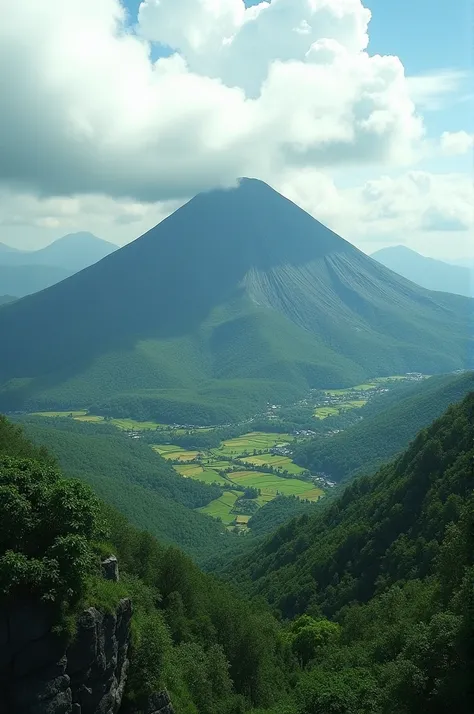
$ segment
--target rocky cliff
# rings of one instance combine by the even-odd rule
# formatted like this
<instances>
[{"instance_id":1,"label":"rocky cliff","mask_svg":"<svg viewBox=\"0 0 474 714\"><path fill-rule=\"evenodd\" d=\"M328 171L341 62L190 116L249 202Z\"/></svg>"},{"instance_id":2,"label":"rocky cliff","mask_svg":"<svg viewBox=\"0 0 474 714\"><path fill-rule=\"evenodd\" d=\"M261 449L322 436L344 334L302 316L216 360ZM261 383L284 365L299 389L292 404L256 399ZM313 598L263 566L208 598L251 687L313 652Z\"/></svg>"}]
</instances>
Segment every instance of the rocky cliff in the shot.
<instances>
[{"instance_id":1,"label":"rocky cliff","mask_svg":"<svg viewBox=\"0 0 474 714\"><path fill-rule=\"evenodd\" d=\"M126 681L132 608L130 600L123 599L114 613L104 614L93 608L86 609L78 618L77 633L71 645L65 645L64 640L54 633L52 613L45 607L38 607L37 603L22 602L5 609L0 614L0 714L115 714L119 710Z\"/></svg>"},{"instance_id":2,"label":"rocky cliff","mask_svg":"<svg viewBox=\"0 0 474 714\"><path fill-rule=\"evenodd\" d=\"M103 613L93 607L82 612L77 620L77 630L72 641L68 642L55 631L55 613L47 605L31 600L13 603L0 609L0 714L117 714L120 709L127 679L131 638L132 603L129 599L122 599L113 613ZM141 714L174 714L167 692L152 694ZM116 582L120 579L116 556L111 556L102 562L102 576L106 579Z\"/></svg>"}]
</instances>

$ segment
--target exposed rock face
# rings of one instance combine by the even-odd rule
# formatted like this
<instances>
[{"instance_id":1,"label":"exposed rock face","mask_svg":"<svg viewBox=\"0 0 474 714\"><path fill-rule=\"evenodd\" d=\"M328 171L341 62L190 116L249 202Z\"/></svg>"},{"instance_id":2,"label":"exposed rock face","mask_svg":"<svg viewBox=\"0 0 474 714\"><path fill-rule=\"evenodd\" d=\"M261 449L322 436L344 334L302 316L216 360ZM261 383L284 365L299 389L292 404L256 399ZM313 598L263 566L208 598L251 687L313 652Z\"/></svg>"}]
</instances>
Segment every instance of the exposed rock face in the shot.
<instances>
[{"instance_id":1,"label":"exposed rock face","mask_svg":"<svg viewBox=\"0 0 474 714\"><path fill-rule=\"evenodd\" d=\"M147 706L145 710L145 714L174 714L174 711L170 701L168 693L166 691L154 694L149 698Z\"/></svg>"},{"instance_id":2,"label":"exposed rock face","mask_svg":"<svg viewBox=\"0 0 474 714\"><path fill-rule=\"evenodd\" d=\"M119 581L119 571L118 562L117 558L113 554L110 557L102 561L101 565L103 578L110 581L117 582Z\"/></svg>"},{"instance_id":3,"label":"exposed rock face","mask_svg":"<svg viewBox=\"0 0 474 714\"><path fill-rule=\"evenodd\" d=\"M35 603L20 603L0 612L0 714L116 714L120 706L127 676L132 608L130 600L123 599L114 614L104 614L93 608L87 610L79 617L77 635L73 643L68 646L52 632L53 620L51 612ZM169 714L165 708L162 714Z\"/></svg>"}]
</instances>

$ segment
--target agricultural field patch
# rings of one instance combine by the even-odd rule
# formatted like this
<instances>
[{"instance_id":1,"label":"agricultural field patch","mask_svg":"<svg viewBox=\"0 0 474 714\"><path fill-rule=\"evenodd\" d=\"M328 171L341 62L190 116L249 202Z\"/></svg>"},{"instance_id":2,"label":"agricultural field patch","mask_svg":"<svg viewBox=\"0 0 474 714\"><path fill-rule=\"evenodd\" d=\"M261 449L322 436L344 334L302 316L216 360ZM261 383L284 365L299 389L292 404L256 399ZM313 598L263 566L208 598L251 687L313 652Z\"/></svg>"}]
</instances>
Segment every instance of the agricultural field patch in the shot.
<instances>
[{"instance_id":1,"label":"agricultural field patch","mask_svg":"<svg viewBox=\"0 0 474 714\"><path fill-rule=\"evenodd\" d=\"M324 419L328 417L339 413L339 408L327 406L317 407L314 412L314 416L319 419Z\"/></svg>"},{"instance_id":2,"label":"agricultural field patch","mask_svg":"<svg viewBox=\"0 0 474 714\"><path fill-rule=\"evenodd\" d=\"M304 472L306 470L299 466L293 463L293 462L289 457L266 453L258 456L250 456L239 459L240 462L246 462L256 466L262 466L267 465L282 471L287 471L291 474L299 474Z\"/></svg>"},{"instance_id":3,"label":"agricultural field patch","mask_svg":"<svg viewBox=\"0 0 474 714\"><path fill-rule=\"evenodd\" d=\"M175 465L174 468L179 474L186 478L191 478L211 484L216 483L226 486L229 486L229 482L223 478L214 470L205 468L198 464L190 464L188 465Z\"/></svg>"},{"instance_id":4,"label":"agricultural field patch","mask_svg":"<svg viewBox=\"0 0 474 714\"><path fill-rule=\"evenodd\" d=\"M203 458L201 461L202 465L213 469L220 470L226 470L232 467L232 462L217 459L213 457L209 458Z\"/></svg>"},{"instance_id":5,"label":"agricultural field patch","mask_svg":"<svg viewBox=\"0 0 474 714\"><path fill-rule=\"evenodd\" d=\"M260 490L260 495L257 501L261 499L265 502L271 500L280 494L288 496L293 495L310 500L318 500L319 496L323 495L323 491L319 488L315 487L309 482L296 479L288 479L272 474L267 473L242 470L244 471L229 473L229 478L237 484L244 487L252 487Z\"/></svg>"},{"instance_id":6,"label":"agricultural field patch","mask_svg":"<svg viewBox=\"0 0 474 714\"><path fill-rule=\"evenodd\" d=\"M163 458L171 460L177 460L185 462L188 461L194 461L201 452L194 450L187 450L175 445L152 445L153 450L160 454Z\"/></svg>"},{"instance_id":7,"label":"agricultural field patch","mask_svg":"<svg viewBox=\"0 0 474 714\"><path fill-rule=\"evenodd\" d=\"M259 432L252 432L223 442L220 448L213 452L233 456L248 452L266 450L280 444L287 444L294 438L288 434L284 434Z\"/></svg>"},{"instance_id":8,"label":"agricultural field patch","mask_svg":"<svg viewBox=\"0 0 474 714\"><path fill-rule=\"evenodd\" d=\"M225 491L220 498L216 499L205 506L198 509L199 511L215 518L220 518L225 525L230 525L235 520L236 514L232 514L231 512L236 500L240 496L239 492L231 491Z\"/></svg>"}]
</instances>

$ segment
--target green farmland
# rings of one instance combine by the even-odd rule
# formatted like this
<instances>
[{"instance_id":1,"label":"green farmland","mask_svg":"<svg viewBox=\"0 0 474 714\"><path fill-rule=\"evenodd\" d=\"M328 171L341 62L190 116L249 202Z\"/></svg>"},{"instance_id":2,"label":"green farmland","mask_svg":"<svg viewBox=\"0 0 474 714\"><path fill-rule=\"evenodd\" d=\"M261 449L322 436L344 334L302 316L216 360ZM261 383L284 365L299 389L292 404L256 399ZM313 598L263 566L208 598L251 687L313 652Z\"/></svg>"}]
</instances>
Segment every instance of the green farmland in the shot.
<instances>
[{"instance_id":1,"label":"green farmland","mask_svg":"<svg viewBox=\"0 0 474 714\"><path fill-rule=\"evenodd\" d=\"M265 451L277 445L288 443L294 439L290 434L281 434L257 432L253 432L230 440L224 441L218 449L213 451L213 453L229 456L233 456L240 455L246 452L253 453L254 450L259 451Z\"/></svg>"},{"instance_id":2,"label":"green farmland","mask_svg":"<svg viewBox=\"0 0 474 714\"><path fill-rule=\"evenodd\" d=\"M224 491L221 497L213 501L207 505L197 510L215 518L220 518L225 525L230 525L235 519L235 515L231 513L233 507L239 495L239 492L231 491Z\"/></svg>"},{"instance_id":3,"label":"green farmland","mask_svg":"<svg viewBox=\"0 0 474 714\"><path fill-rule=\"evenodd\" d=\"M182 447L170 445L152 445L153 450L160 454L163 458L171 460L177 460L185 462L188 461L193 461L199 456L200 452L196 450L187 450L182 448Z\"/></svg>"},{"instance_id":4,"label":"green farmland","mask_svg":"<svg viewBox=\"0 0 474 714\"><path fill-rule=\"evenodd\" d=\"M314 416L319 419L324 419L330 416L336 415L342 412L352 409L360 408L367 404L368 399L358 399L356 400L350 400L342 402L334 406L328 406L316 407L314 412Z\"/></svg>"},{"instance_id":5,"label":"green farmland","mask_svg":"<svg viewBox=\"0 0 474 714\"><path fill-rule=\"evenodd\" d=\"M280 494L288 496L294 495L304 499L315 501L323 494L322 490L313 486L311 483L297 479L288 479L272 474L262 472L244 471L229 473L229 478L238 485L246 487L252 487L260 490L263 500L267 501L271 500Z\"/></svg>"},{"instance_id":6,"label":"green farmland","mask_svg":"<svg viewBox=\"0 0 474 714\"><path fill-rule=\"evenodd\" d=\"M282 471L287 471L291 474L301 474L306 470L293 463L293 461L287 456L283 456L266 453L261 455L244 457L239 459L240 462L245 463L249 463L256 466L262 467L266 465Z\"/></svg>"},{"instance_id":7,"label":"green farmland","mask_svg":"<svg viewBox=\"0 0 474 714\"><path fill-rule=\"evenodd\" d=\"M199 464L193 463L186 465L175 465L174 468L179 474L186 478L191 478L211 484L216 483L229 487L229 482L214 470L209 468L204 467Z\"/></svg>"}]
</instances>

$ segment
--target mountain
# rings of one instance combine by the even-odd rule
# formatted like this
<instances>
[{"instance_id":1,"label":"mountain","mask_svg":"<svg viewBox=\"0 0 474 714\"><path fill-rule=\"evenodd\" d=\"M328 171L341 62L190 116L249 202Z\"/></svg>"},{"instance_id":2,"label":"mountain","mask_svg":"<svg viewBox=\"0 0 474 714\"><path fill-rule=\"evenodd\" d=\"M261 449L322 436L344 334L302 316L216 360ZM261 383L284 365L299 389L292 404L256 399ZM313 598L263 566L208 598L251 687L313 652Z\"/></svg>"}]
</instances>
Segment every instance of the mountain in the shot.
<instances>
[{"instance_id":1,"label":"mountain","mask_svg":"<svg viewBox=\"0 0 474 714\"><path fill-rule=\"evenodd\" d=\"M117 246L98 238L89 232L79 232L77 233L69 234L55 241L46 247L36 251L20 251L12 249L0 250L0 265L17 266L46 266L60 268L69 272L69 274L79 271L99 261L117 249Z\"/></svg>"},{"instance_id":2,"label":"mountain","mask_svg":"<svg viewBox=\"0 0 474 714\"><path fill-rule=\"evenodd\" d=\"M12 302L17 299L16 297L9 295L0 295L0 305L6 304Z\"/></svg>"},{"instance_id":3,"label":"mountain","mask_svg":"<svg viewBox=\"0 0 474 714\"><path fill-rule=\"evenodd\" d=\"M2 265L0 260L0 294L11 294L21 297L35 293L51 286L61 281L70 276L72 272L63 268L44 265L14 265L8 266Z\"/></svg>"},{"instance_id":4,"label":"mountain","mask_svg":"<svg viewBox=\"0 0 474 714\"><path fill-rule=\"evenodd\" d=\"M9 253L18 253L21 251L19 251L15 248L6 244L0 242L0 256L2 256L2 254Z\"/></svg>"},{"instance_id":5,"label":"mountain","mask_svg":"<svg viewBox=\"0 0 474 714\"><path fill-rule=\"evenodd\" d=\"M472 589L474 574L473 527L474 393L470 393L460 404L454 405L427 429L422 430L405 453L374 475L354 480L337 500L312 515L305 514L285 525L263 543L227 565L227 573L239 588L265 597L284 618L292 619L293 645L308 673L297 685L299 707L287 710L308 714L330 712L377 714L439 714L450 711L472 714L474 652L473 648ZM322 618L330 618L331 627Z\"/></svg>"},{"instance_id":6,"label":"mountain","mask_svg":"<svg viewBox=\"0 0 474 714\"><path fill-rule=\"evenodd\" d=\"M404 246L399 245L385 248L373 253L371 257L400 275L429 290L439 291L468 296L474 296L474 275L466 266L454 265L424 256Z\"/></svg>"},{"instance_id":7,"label":"mountain","mask_svg":"<svg viewBox=\"0 0 474 714\"><path fill-rule=\"evenodd\" d=\"M368 473L406 449L419 430L428 426L447 409L450 404L460 401L468 392L474 392L474 371L456 376L436 376L415 385L403 386L388 393L374 398L358 412L362 420L345 430L329 438L317 438L301 445L295 455L297 463L314 472L323 472L335 481L346 480L361 471Z\"/></svg>"},{"instance_id":8,"label":"mountain","mask_svg":"<svg viewBox=\"0 0 474 714\"><path fill-rule=\"evenodd\" d=\"M260 181L246 179L234 190L220 190L198 195L148 233L94 265L47 290L5 307L0 314L0 332L10 347L0 355L0 407L7 410L53 406L69 408L94 404L97 411L162 419L164 411L168 420L191 419L196 408L202 408L202 423L235 420L254 413L272 400L294 401L310 387L350 386L370 377L416 371L431 373L465 368L471 353L473 301L459 296L428 292L381 266Z\"/></svg>"}]
</instances>

